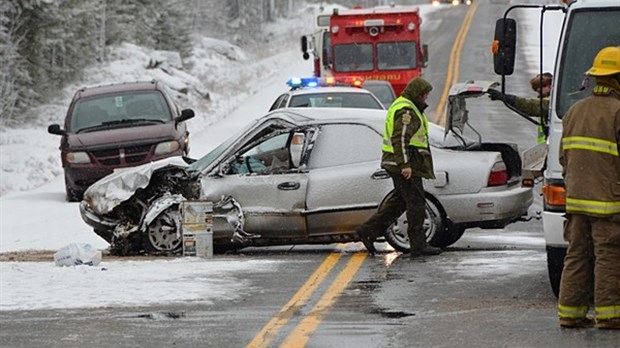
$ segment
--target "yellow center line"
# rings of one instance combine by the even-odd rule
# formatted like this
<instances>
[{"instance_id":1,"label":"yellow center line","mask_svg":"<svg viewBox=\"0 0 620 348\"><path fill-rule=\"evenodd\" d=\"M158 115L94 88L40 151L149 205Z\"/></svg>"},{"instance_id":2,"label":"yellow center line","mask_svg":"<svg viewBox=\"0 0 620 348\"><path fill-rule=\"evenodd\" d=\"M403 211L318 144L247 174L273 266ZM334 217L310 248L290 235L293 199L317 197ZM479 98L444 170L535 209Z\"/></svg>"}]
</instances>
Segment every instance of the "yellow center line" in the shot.
<instances>
[{"instance_id":1,"label":"yellow center line","mask_svg":"<svg viewBox=\"0 0 620 348\"><path fill-rule=\"evenodd\" d=\"M267 347L271 341L287 323L291 318L300 312L301 308L310 297L317 289L340 259L342 254L339 252L334 252L327 257L299 290L295 294L283 308L279 311L277 315L270 320L246 347L250 348Z\"/></svg>"},{"instance_id":2,"label":"yellow center line","mask_svg":"<svg viewBox=\"0 0 620 348\"><path fill-rule=\"evenodd\" d=\"M348 284L355 275L367 257L367 253L358 253L352 255L350 260L312 310L298 325L289 335L281 346L285 348L300 348L305 346L310 337L316 330L327 311L335 302L337 298L344 290Z\"/></svg>"},{"instance_id":3,"label":"yellow center line","mask_svg":"<svg viewBox=\"0 0 620 348\"><path fill-rule=\"evenodd\" d=\"M435 113L435 123L444 127L445 123L446 112L445 105L449 93L450 87L458 81L459 68L461 51L468 31L478 5L475 1L469 8L465 18L460 28L451 51L447 77L442 94Z\"/></svg>"}]
</instances>

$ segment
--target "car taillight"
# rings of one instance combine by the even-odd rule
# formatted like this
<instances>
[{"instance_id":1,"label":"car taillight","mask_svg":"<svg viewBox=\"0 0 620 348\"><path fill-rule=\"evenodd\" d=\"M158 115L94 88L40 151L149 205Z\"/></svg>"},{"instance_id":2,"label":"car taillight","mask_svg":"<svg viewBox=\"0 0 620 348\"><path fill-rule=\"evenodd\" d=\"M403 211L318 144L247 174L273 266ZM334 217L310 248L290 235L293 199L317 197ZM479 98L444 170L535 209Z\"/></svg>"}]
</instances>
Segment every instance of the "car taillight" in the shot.
<instances>
[{"instance_id":1,"label":"car taillight","mask_svg":"<svg viewBox=\"0 0 620 348\"><path fill-rule=\"evenodd\" d=\"M565 189L563 186L548 184L544 184L542 189L544 201L545 204L549 206L564 207L566 202L566 194Z\"/></svg>"},{"instance_id":2,"label":"car taillight","mask_svg":"<svg viewBox=\"0 0 620 348\"><path fill-rule=\"evenodd\" d=\"M491 169L491 170L487 184L489 187L493 186L497 186L506 185L508 178L508 174L506 166L504 162L500 161L495 163Z\"/></svg>"}]
</instances>

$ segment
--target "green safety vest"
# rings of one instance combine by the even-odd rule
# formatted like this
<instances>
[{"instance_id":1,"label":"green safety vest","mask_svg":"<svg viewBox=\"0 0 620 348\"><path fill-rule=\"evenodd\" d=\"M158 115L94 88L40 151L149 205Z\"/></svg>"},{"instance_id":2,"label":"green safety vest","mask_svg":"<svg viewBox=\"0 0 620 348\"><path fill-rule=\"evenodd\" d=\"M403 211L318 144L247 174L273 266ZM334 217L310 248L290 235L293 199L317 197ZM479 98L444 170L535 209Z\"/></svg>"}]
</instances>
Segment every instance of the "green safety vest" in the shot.
<instances>
[{"instance_id":1,"label":"green safety vest","mask_svg":"<svg viewBox=\"0 0 620 348\"><path fill-rule=\"evenodd\" d=\"M426 115L420 112L413 102L408 99L401 96L399 97L393 102L388 111L385 123L385 128L383 138L382 150L390 153L394 153L394 149L391 140L394 127L394 117L396 112L404 107L407 107L413 109L415 114L421 120L421 125L411 138L408 145L420 148L427 149L429 148L428 139L428 121Z\"/></svg>"}]
</instances>

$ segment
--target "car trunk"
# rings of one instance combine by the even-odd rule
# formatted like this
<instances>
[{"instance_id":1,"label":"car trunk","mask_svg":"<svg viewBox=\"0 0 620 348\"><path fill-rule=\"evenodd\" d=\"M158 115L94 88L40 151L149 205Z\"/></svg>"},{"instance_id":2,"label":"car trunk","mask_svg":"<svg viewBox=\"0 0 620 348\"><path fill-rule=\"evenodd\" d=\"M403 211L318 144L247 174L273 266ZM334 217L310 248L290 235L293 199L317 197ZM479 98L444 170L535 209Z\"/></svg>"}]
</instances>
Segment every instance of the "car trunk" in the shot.
<instances>
[{"instance_id":1,"label":"car trunk","mask_svg":"<svg viewBox=\"0 0 620 348\"><path fill-rule=\"evenodd\" d=\"M498 82L484 81L468 81L466 82L453 85L450 90L447 107L446 124L444 131L445 139L451 132L457 144L447 146L448 148L471 151L482 151L499 152L506 166L508 177L508 183L519 182L522 174L522 160L516 144L509 143L483 142L482 137L468 122L468 112L466 103L466 99L471 98L476 98L484 95L488 89L497 86ZM463 133L465 126L469 127L479 138L474 140L464 137Z\"/></svg>"}]
</instances>

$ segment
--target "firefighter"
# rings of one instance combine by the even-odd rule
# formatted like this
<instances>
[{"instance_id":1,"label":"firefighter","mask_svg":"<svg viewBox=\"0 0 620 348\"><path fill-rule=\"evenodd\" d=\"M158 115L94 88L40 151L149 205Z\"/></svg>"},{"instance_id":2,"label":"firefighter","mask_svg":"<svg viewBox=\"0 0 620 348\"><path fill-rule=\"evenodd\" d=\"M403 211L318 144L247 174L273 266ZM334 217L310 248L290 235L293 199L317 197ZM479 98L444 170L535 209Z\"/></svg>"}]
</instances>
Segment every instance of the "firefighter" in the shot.
<instances>
[{"instance_id":1,"label":"firefighter","mask_svg":"<svg viewBox=\"0 0 620 348\"><path fill-rule=\"evenodd\" d=\"M594 311L597 327L601 329L620 329L620 100L620 46L603 48L596 56L591 67L585 74L595 77L596 83L591 96L573 105L563 119L563 131L560 150L560 162L563 166L566 194L566 221L564 227L564 238L569 242L561 279L558 312L560 326L567 328L593 327L596 322L587 316L590 300L594 294Z\"/></svg>"},{"instance_id":2,"label":"firefighter","mask_svg":"<svg viewBox=\"0 0 620 348\"><path fill-rule=\"evenodd\" d=\"M509 94L504 94L494 89L489 89L488 92L490 100L505 100L507 104L528 115L540 118L539 122L537 139L537 143L541 143L545 141L548 133L548 116L551 88L553 77L552 73L547 72L537 75L529 81L532 89L538 94L539 98L524 98ZM541 108L541 100L542 102L542 111Z\"/></svg>"},{"instance_id":3,"label":"firefighter","mask_svg":"<svg viewBox=\"0 0 620 348\"><path fill-rule=\"evenodd\" d=\"M382 160L381 165L388 173L392 179L394 185L394 189L380 209L370 219L357 229L357 233L370 254L374 254L376 250L373 243L376 238L384 234L387 229L406 211L411 256L428 255L436 255L441 253L441 249L427 245L425 232L423 226L425 215L425 195L422 183L423 178L433 179L434 175L432 158L428 138L428 121L424 111L427 107L426 100L432 88L431 84L422 78L413 78L407 85L400 96L391 104L386 117L382 148Z\"/></svg>"}]
</instances>

